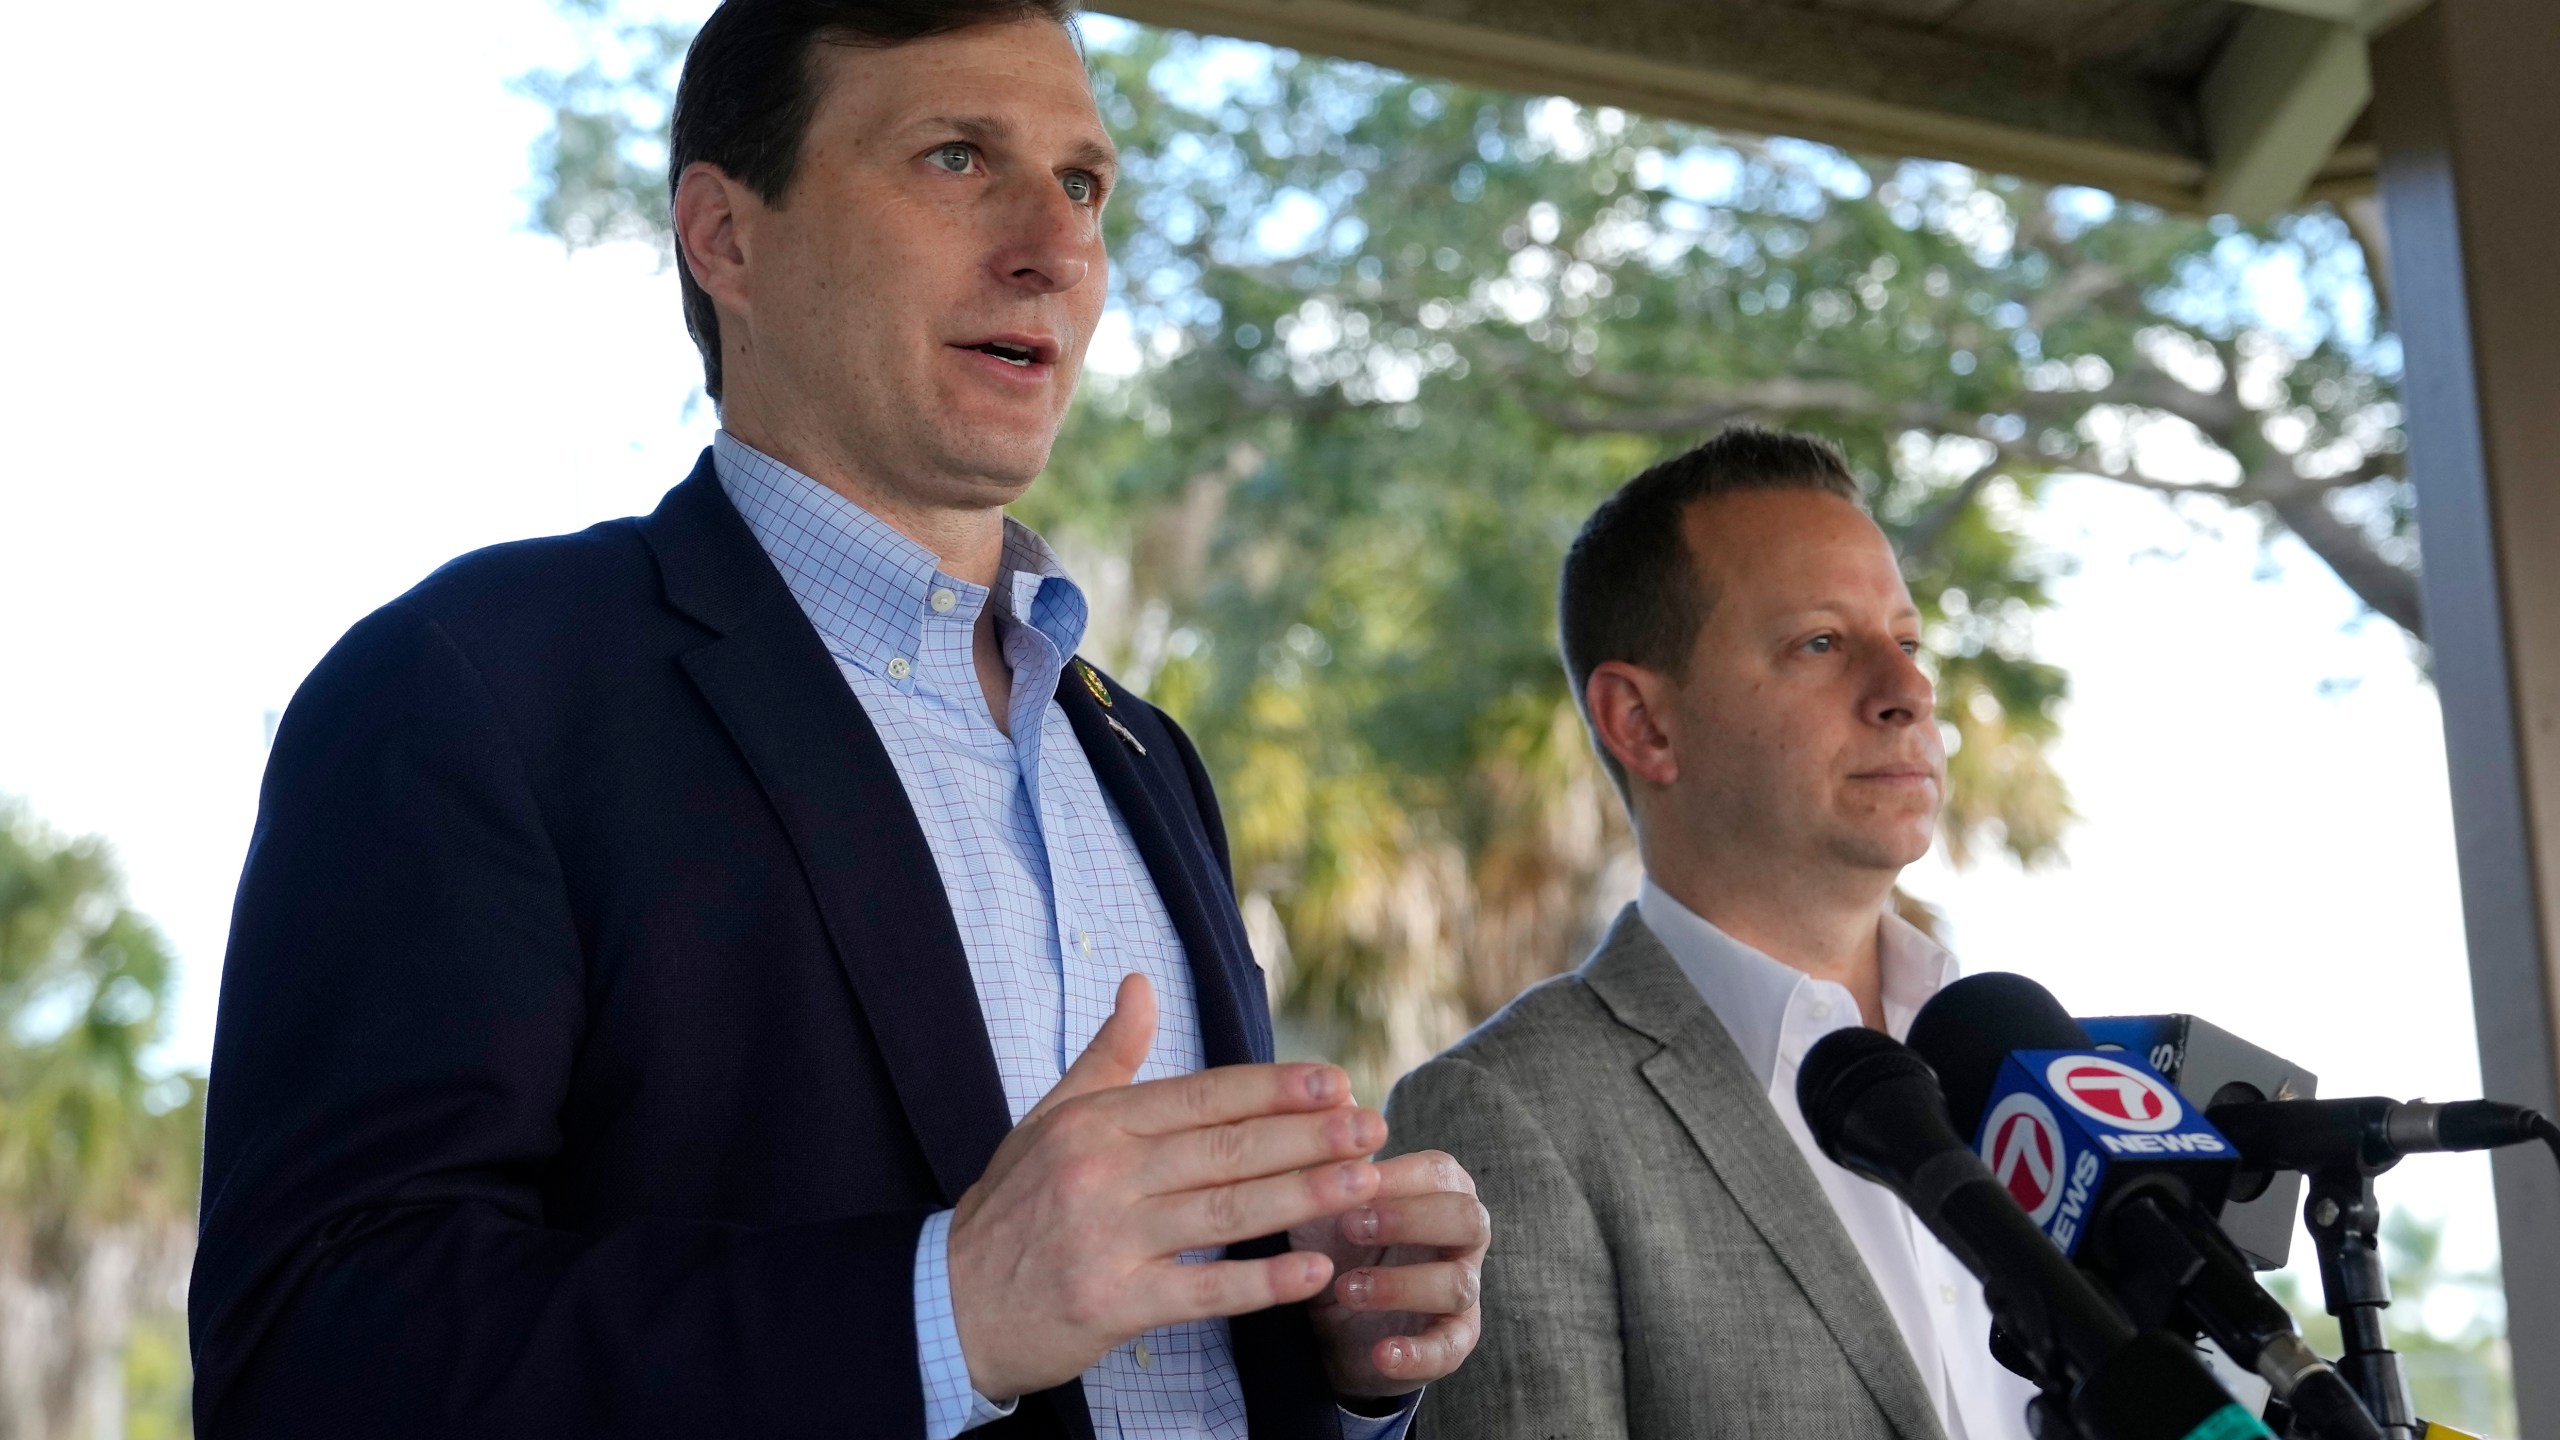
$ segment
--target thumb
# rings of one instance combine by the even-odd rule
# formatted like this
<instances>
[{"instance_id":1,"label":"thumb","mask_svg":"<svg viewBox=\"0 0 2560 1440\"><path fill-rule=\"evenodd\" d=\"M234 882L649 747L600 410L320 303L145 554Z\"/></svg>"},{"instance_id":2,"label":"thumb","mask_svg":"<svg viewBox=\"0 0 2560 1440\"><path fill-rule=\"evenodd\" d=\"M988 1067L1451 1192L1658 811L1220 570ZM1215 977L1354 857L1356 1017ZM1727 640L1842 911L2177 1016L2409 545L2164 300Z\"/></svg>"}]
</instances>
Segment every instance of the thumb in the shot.
<instances>
[{"instance_id":1,"label":"thumb","mask_svg":"<svg viewBox=\"0 0 2560 1440\"><path fill-rule=\"evenodd\" d=\"M1151 1049L1158 1015L1151 985L1144 975L1133 971L1124 977L1116 994L1115 1009L1060 1080L1026 1115L1025 1124L1077 1096L1129 1084Z\"/></svg>"}]
</instances>

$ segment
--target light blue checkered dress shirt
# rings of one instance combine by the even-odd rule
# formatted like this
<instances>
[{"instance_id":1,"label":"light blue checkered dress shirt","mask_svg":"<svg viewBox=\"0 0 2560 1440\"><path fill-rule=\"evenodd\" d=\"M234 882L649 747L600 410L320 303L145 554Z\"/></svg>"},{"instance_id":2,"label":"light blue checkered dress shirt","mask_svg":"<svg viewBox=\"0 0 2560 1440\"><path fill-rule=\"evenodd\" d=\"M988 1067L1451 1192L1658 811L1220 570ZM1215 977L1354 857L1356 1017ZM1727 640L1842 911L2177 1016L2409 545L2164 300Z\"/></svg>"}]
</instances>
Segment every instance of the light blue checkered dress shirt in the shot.
<instances>
[{"instance_id":1,"label":"light blue checkered dress shirt","mask_svg":"<svg viewBox=\"0 0 2560 1440\"><path fill-rule=\"evenodd\" d=\"M722 486L810 619L881 738L923 830L950 900L1012 1117L1016 1123L1054 1084L1111 1012L1119 979L1133 969L1147 975L1157 991L1158 1029L1139 1081L1195 1072L1205 1064L1191 971L1178 935L1124 822L1103 791L1053 692L1089 616L1085 597L1038 535L1008 518L997 585L999 638L1013 677L1009 738L990 722L972 655L973 624L991 592L940 572L936 557L860 507L722 431L713 444ZM1110 1352L1081 1378L1098 1437L1245 1437L1245 1407L1223 1319L1156 1329ZM914 1301L929 1440L942 1440L1011 1412L974 1393L960 1349L948 1288L948 1211L932 1216L918 1239ZM1346 1440L1394 1440L1412 1412L1377 1422L1345 1414Z\"/></svg>"}]
</instances>

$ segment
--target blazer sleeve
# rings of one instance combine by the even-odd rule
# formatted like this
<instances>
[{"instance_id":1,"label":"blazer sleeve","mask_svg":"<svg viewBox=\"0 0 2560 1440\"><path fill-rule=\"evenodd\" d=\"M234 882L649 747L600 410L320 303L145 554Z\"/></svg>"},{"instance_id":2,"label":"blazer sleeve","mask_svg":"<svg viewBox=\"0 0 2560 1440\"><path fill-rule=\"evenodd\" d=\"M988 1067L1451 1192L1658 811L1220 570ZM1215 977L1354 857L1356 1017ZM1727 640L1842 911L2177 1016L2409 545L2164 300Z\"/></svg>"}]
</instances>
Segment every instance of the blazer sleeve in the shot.
<instances>
[{"instance_id":1,"label":"blazer sleeve","mask_svg":"<svg viewBox=\"0 0 2560 1440\"><path fill-rule=\"evenodd\" d=\"M581 1041L589 979L563 876L519 754L481 677L440 626L398 603L360 623L305 683L279 733L234 914L211 1078L201 1239L190 1303L199 1435L226 1437L625 1437L921 1435L923 1418L912 1312L913 1257L924 1211L767 1229L656 1219L590 1235L547 1228L539 1179L563 1151L561 1113Z\"/></svg>"},{"instance_id":2,"label":"blazer sleeve","mask_svg":"<svg viewBox=\"0 0 2560 1440\"><path fill-rule=\"evenodd\" d=\"M1493 1236L1481 1274L1482 1336L1468 1363L1425 1390L1419 1419L1432 1435L1625 1440L1628 1435L1620 1311L1612 1258L1595 1212L1544 1127L1497 1075L1461 1056L1444 1056L1416 1069L1395 1086L1386 1105L1390 1155L1441 1149L1468 1169L1492 1218Z\"/></svg>"}]
</instances>

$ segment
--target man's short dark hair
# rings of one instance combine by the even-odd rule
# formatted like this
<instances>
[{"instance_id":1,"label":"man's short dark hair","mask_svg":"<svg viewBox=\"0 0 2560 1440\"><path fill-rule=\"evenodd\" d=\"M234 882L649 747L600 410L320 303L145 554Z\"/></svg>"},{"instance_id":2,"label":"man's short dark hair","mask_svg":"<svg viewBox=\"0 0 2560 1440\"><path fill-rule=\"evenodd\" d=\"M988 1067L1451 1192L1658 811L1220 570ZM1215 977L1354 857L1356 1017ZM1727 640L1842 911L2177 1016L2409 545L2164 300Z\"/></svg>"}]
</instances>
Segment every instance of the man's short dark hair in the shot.
<instances>
[{"instance_id":1,"label":"man's short dark hair","mask_svg":"<svg viewBox=\"0 0 2560 1440\"><path fill-rule=\"evenodd\" d=\"M723 0L693 39L681 74L670 125L669 203L686 168L697 160L710 162L773 207L781 205L796 176L806 134L824 94L814 54L819 43L879 49L982 26L1038 19L1069 27L1078 8L1074 0ZM692 278L678 243L676 259L686 324L704 360L706 392L716 403L723 393L718 319L710 298Z\"/></svg>"},{"instance_id":2,"label":"man's short dark hair","mask_svg":"<svg viewBox=\"0 0 2560 1440\"><path fill-rule=\"evenodd\" d=\"M1560 648L1578 707L1586 707L1587 682L1597 666L1615 659L1682 679L1694 640L1717 596L1684 542L1683 516L1696 503L1738 493L1799 490L1824 492L1863 506L1860 490L1841 453L1827 440L1742 425L1646 470L1613 492L1587 519L1565 557L1559 587ZM1598 747L1604 765L1624 794L1624 770L1604 745Z\"/></svg>"}]
</instances>

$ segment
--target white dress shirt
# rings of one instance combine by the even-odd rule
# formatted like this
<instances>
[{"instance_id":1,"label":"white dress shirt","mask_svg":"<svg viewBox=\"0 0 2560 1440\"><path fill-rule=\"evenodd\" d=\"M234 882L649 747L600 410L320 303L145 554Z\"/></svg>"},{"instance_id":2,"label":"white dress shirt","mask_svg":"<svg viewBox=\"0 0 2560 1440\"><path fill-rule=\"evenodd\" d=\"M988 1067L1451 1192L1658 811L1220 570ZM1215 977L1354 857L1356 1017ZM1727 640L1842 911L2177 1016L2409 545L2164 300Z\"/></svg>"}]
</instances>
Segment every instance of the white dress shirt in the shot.
<instances>
[{"instance_id":1,"label":"white dress shirt","mask_svg":"<svg viewBox=\"0 0 2560 1440\"><path fill-rule=\"evenodd\" d=\"M1732 938L1664 892L1648 876L1639 895L1639 913L1728 1030L1811 1169L1876 1284L1910 1352L1949 1440L2029 1440L2025 1411L2035 1387L1993 1360L1986 1345L1991 1319L1980 1285L1891 1192L1836 1165L1821 1153L1802 1116L1795 1091L1803 1055L1824 1035L1862 1023L1856 1001L1844 986L1814 978ZM1880 919L1880 954L1886 1031L1901 1040L1920 1007L1960 972L1952 955L1899 917L1886 912Z\"/></svg>"}]
</instances>

